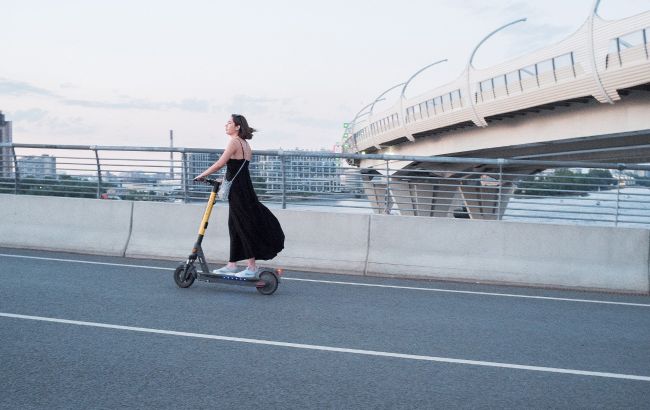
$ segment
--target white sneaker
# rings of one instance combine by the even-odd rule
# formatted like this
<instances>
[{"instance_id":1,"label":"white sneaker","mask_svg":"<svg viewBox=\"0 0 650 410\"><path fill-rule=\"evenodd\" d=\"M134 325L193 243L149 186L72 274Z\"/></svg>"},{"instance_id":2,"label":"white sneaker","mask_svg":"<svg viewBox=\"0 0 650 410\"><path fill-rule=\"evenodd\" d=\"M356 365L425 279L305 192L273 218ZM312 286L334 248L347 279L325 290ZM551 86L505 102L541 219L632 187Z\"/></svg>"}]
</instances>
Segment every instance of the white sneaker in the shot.
<instances>
[{"instance_id":1,"label":"white sneaker","mask_svg":"<svg viewBox=\"0 0 650 410\"><path fill-rule=\"evenodd\" d=\"M236 277L249 279L257 277L258 271L258 269L251 270L250 268L246 268L246 269L242 271L235 274Z\"/></svg>"},{"instance_id":2,"label":"white sneaker","mask_svg":"<svg viewBox=\"0 0 650 410\"><path fill-rule=\"evenodd\" d=\"M227 265L223 267L212 271L213 274L224 275L234 275L237 271L237 267L232 267L234 268L228 267Z\"/></svg>"}]
</instances>

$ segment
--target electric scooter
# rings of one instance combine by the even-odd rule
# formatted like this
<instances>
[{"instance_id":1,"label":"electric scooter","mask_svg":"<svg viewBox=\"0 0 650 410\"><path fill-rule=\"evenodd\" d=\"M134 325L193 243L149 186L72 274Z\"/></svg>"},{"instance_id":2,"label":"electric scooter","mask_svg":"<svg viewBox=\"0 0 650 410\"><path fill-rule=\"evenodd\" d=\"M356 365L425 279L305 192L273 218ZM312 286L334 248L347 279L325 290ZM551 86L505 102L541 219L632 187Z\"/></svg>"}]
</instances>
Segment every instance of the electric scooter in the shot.
<instances>
[{"instance_id":1,"label":"electric scooter","mask_svg":"<svg viewBox=\"0 0 650 410\"><path fill-rule=\"evenodd\" d=\"M262 295L271 295L277 290L282 272L282 269L274 269L259 267L257 276L252 278L240 278L233 275L235 274L216 274L211 272L207 263L201 246L212 210L216 200L216 196L220 185L219 181L207 178L202 181L212 186L212 190L199 229L198 238L187 260L179 265L174 272L173 276L176 284L181 288L188 288L197 280L209 282L214 282L232 285L249 286L254 286ZM202 272L198 272L197 268L195 265L197 259Z\"/></svg>"}]
</instances>

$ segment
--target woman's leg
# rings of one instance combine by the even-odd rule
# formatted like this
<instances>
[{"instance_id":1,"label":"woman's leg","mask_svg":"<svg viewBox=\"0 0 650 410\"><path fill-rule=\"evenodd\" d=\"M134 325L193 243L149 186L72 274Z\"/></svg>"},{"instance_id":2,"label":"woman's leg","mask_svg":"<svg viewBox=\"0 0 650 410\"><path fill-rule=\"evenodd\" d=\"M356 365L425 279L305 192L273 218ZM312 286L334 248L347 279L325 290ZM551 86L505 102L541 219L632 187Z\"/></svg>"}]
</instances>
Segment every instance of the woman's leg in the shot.
<instances>
[{"instance_id":1,"label":"woman's leg","mask_svg":"<svg viewBox=\"0 0 650 410\"><path fill-rule=\"evenodd\" d=\"M255 258L251 258L247 260L247 268L254 271L257 267L256 266L256 262Z\"/></svg>"}]
</instances>

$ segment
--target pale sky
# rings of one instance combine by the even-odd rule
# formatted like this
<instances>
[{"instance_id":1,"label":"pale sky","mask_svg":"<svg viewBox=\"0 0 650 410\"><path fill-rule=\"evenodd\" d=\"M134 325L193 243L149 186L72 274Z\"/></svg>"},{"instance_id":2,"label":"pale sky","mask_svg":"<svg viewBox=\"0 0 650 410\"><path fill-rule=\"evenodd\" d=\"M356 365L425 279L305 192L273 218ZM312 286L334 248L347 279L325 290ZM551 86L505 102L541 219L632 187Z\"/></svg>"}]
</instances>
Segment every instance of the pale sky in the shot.
<instances>
[{"instance_id":1,"label":"pale sky","mask_svg":"<svg viewBox=\"0 0 650 410\"><path fill-rule=\"evenodd\" d=\"M169 129L175 130L175 146L221 148L225 142L223 127L230 113L242 113L260 132L253 138L253 147L263 149L329 149L342 138L342 124L387 88L404 81L419 68L446 57L450 61L424 73L409 87L409 95L416 95L450 81L461 73L475 44L494 29L517 18L527 17L529 21L515 25L491 38L475 56L475 67L485 67L558 41L574 32L586 20L594 0L557 0L531 1L509 0L377 0L275 1L253 0L223 1L193 0L0 0L0 109L13 124L13 142L27 143L168 146ZM605 19L623 18L650 9L648 0L603 0L598 13ZM393 103L397 95L388 95L387 103Z\"/></svg>"}]
</instances>

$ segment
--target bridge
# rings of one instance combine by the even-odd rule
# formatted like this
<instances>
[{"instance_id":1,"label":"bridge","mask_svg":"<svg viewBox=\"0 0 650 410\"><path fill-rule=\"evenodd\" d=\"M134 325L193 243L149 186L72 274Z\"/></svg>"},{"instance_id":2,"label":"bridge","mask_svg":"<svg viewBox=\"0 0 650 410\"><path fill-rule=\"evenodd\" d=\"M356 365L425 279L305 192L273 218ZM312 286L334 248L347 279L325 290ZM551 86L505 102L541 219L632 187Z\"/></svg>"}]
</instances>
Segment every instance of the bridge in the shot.
<instances>
[{"instance_id":1,"label":"bridge","mask_svg":"<svg viewBox=\"0 0 650 410\"><path fill-rule=\"evenodd\" d=\"M187 258L204 205L190 202L206 198L186 184L195 164L217 151L132 147L6 145L0 163L0 408L445 408L449 407L528 408L645 408L648 404L650 319L650 231L621 224L647 225L648 215L638 203L648 193L625 192L623 170L650 171L627 162L647 160L647 99L648 13L619 22L602 22L594 13L575 43L491 73L469 69L457 84L411 100L401 99L399 109L356 117L344 159L359 167L330 173L327 161L304 161L306 157L324 159L324 153L301 153L269 152L255 176L281 181L282 192L273 192L258 178L259 195L278 202L273 210L287 233L286 249L270 264L287 268L280 290L272 297L200 283L189 289L178 289L170 276L178 261ZM524 175L552 167L570 166L617 171L603 183L587 176L574 185L568 214L583 214L587 185L600 195L588 209L607 226L544 224L503 219L504 201ZM390 213L390 197L402 215L285 209L287 202L304 200L304 188L285 188L306 175L330 187L329 180L358 174L376 213ZM204 245L211 264L227 260L226 206L216 206ZM407 215L448 216L454 195L460 195L472 219L418 218ZM110 189L132 194L134 200L100 200ZM615 51L602 54L601 44L614 39ZM36 179L36 168L52 170L52 175ZM147 150L159 155L126 159ZM539 206L547 198L530 195Z\"/></svg>"},{"instance_id":2,"label":"bridge","mask_svg":"<svg viewBox=\"0 0 650 410\"><path fill-rule=\"evenodd\" d=\"M373 154L559 160L580 160L630 163L650 161L650 99L650 11L619 20L605 21L597 15L597 1L591 14L577 31L558 43L489 68L475 69L472 62L477 49L495 33L525 19L514 21L499 28L484 38L473 51L465 69L454 81L436 87L418 97L406 98L407 87L419 73L444 61L438 61L418 71L406 81L388 89L365 107L350 121L344 146L346 152ZM369 198L392 196L398 204L400 195L416 193L419 215L437 216L445 214L453 198L460 196L470 211L470 217L488 219L500 217L472 211L478 202L496 205L495 198L475 181L463 187L451 187L453 179L464 178L479 181L481 175L492 172L536 173L542 170L538 167L496 167L492 166L456 167L459 173L436 171L441 165L407 161L393 162L388 172L381 161L363 159L354 163L366 172L364 187ZM393 89L401 89L401 94L390 107L376 112L377 103ZM395 179L402 177L402 183L393 183L388 192L385 177L388 173ZM422 176L436 179L435 183L424 183ZM502 187L504 193L513 187L506 182Z\"/></svg>"}]
</instances>

